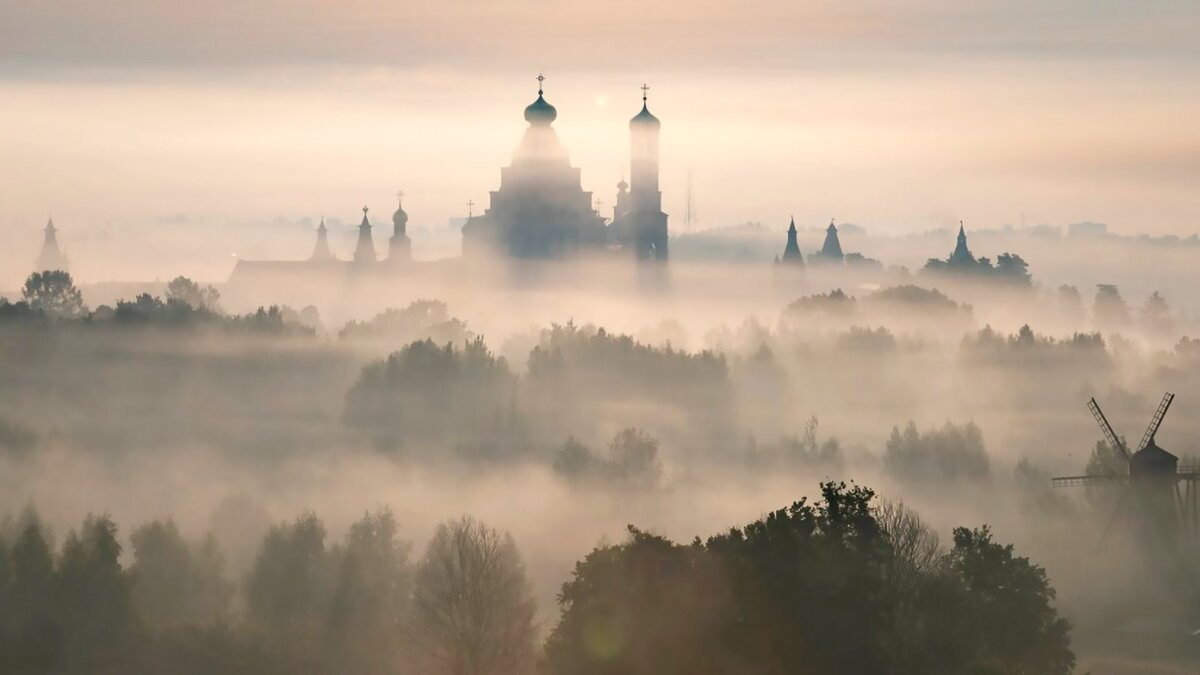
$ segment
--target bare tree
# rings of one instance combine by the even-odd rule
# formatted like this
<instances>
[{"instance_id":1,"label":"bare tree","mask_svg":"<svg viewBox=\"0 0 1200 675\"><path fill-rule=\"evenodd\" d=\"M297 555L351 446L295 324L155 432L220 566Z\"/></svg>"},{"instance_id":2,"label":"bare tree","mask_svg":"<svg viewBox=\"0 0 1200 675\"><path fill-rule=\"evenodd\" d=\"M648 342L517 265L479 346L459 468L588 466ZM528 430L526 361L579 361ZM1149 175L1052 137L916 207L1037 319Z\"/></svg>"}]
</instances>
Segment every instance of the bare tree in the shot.
<instances>
[{"instance_id":1,"label":"bare tree","mask_svg":"<svg viewBox=\"0 0 1200 675\"><path fill-rule=\"evenodd\" d=\"M942 578L940 573L945 566L944 554L936 533L924 522L916 512L899 502L881 500L875 508L875 517L889 545L890 553L885 562L884 570L887 618L879 639L894 672L912 672L915 645L922 644L922 633L928 630L927 622L923 621L930 592L930 580Z\"/></svg>"},{"instance_id":2,"label":"bare tree","mask_svg":"<svg viewBox=\"0 0 1200 675\"><path fill-rule=\"evenodd\" d=\"M531 672L533 663L535 606L525 569L513 538L465 516L439 526L416 573L414 596L414 645L425 672L438 675L508 675Z\"/></svg>"}]
</instances>

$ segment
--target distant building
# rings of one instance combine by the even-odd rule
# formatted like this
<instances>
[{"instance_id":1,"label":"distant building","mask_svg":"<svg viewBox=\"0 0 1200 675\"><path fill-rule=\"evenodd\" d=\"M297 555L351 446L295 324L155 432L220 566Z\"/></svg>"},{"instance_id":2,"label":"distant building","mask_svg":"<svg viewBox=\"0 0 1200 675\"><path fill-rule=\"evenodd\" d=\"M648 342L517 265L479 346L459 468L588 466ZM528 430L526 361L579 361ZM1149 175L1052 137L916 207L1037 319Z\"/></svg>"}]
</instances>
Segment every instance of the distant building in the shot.
<instances>
[{"instance_id":1,"label":"distant building","mask_svg":"<svg viewBox=\"0 0 1200 675\"><path fill-rule=\"evenodd\" d=\"M491 256L518 259L564 259L580 255L607 256L624 252L646 261L665 261L668 257L668 218L661 208L662 197L659 187L659 135L662 123L648 110L647 87L643 85L642 110L629 121L631 142L630 175L632 184L620 181L611 225L593 206L593 193L583 190L580 169L573 167L552 126L557 117L557 109L546 101L539 76L538 98L523 110L528 126L509 166L501 169L500 188L490 193L490 205L478 216L470 212L461 227L463 259ZM398 206L392 218L393 232L388 244L387 266L379 264L366 205L358 231L356 246L349 261L339 260L331 250L323 217L312 254L306 261L238 260L231 278L301 275L316 271L357 270L386 270L412 261L411 240L407 234L408 214L403 210L402 193L398 193Z\"/></svg>"},{"instance_id":2,"label":"distant building","mask_svg":"<svg viewBox=\"0 0 1200 675\"><path fill-rule=\"evenodd\" d=\"M1002 253L996 257L995 265L988 257L976 258L969 248L964 224L960 220L960 229L958 233L954 250L946 260L934 258L928 260L922 271L926 273L947 275L965 279L969 278L1013 284L1027 287L1031 285L1031 277L1028 271L1028 264L1016 253Z\"/></svg>"},{"instance_id":3,"label":"distant building","mask_svg":"<svg viewBox=\"0 0 1200 675\"><path fill-rule=\"evenodd\" d=\"M61 252L57 240L57 230L51 217L45 226L43 244L35 265L35 271L40 272L55 270L69 271L69 263L65 255Z\"/></svg>"},{"instance_id":4,"label":"distant building","mask_svg":"<svg viewBox=\"0 0 1200 675\"><path fill-rule=\"evenodd\" d=\"M309 261L320 263L335 262L337 259L333 254L329 246L327 232L328 232L323 215L317 230L317 241Z\"/></svg>"},{"instance_id":5,"label":"distant building","mask_svg":"<svg viewBox=\"0 0 1200 675\"><path fill-rule=\"evenodd\" d=\"M957 236L955 249L947 260L948 265L952 267L971 267L976 265L977 261L969 249L963 223L960 220L960 229Z\"/></svg>"},{"instance_id":6,"label":"distant building","mask_svg":"<svg viewBox=\"0 0 1200 675\"><path fill-rule=\"evenodd\" d=\"M363 217L359 226L359 230L357 242L353 257L353 262L357 265L361 266L376 262L377 258L372 235L372 227L368 218L368 206L362 206Z\"/></svg>"},{"instance_id":7,"label":"distant building","mask_svg":"<svg viewBox=\"0 0 1200 675\"><path fill-rule=\"evenodd\" d=\"M560 259L581 254L618 250L632 251L640 260L666 260L668 256L667 215L662 212L659 185L659 136L661 123L649 110L643 86L643 109L630 120L631 152L631 184L620 181L611 225L593 207L593 194L582 189L580 170L572 165L551 124L557 119L557 109L546 101L539 83L538 98L525 109L524 116L529 125L509 167L502 168L500 188L490 193L490 203L481 216L472 216L463 227L463 257L494 255L520 259Z\"/></svg>"},{"instance_id":8,"label":"distant building","mask_svg":"<svg viewBox=\"0 0 1200 675\"><path fill-rule=\"evenodd\" d=\"M839 240L838 231L832 219L826 230L826 236L821 250L809 258L811 262L833 263L838 264L843 263L845 257Z\"/></svg>"},{"instance_id":9,"label":"distant building","mask_svg":"<svg viewBox=\"0 0 1200 675\"><path fill-rule=\"evenodd\" d=\"M794 266L804 266L803 257L800 251L797 240L797 231L793 217L790 222L787 232L787 241L784 252L779 261L782 264Z\"/></svg>"},{"instance_id":10,"label":"distant building","mask_svg":"<svg viewBox=\"0 0 1200 675\"><path fill-rule=\"evenodd\" d=\"M402 200L403 192L397 194L398 206L393 215L393 234L389 242L389 250L388 263L398 264L411 261L411 241L406 231L408 216L403 209Z\"/></svg>"},{"instance_id":11,"label":"distant building","mask_svg":"<svg viewBox=\"0 0 1200 675\"><path fill-rule=\"evenodd\" d=\"M1085 221L1083 222L1068 224L1068 235L1074 237L1099 236L1106 236L1108 233L1108 226L1103 223Z\"/></svg>"}]
</instances>

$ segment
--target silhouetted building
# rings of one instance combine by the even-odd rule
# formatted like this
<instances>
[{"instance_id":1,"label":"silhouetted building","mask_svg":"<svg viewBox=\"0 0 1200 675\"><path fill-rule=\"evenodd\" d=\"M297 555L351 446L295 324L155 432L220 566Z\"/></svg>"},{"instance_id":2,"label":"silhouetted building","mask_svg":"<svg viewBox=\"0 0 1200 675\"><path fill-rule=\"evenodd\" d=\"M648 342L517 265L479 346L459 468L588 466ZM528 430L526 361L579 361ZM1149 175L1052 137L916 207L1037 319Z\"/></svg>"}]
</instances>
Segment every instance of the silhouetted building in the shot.
<instances>
[{"instance_id":1,"label":"silhouetted building","mask_svg":"<svg viewBox=\"0 0 1200 675\"><path fill-rule=\"evenodd\" d=\"M838 231L832 219L826 230L826 236L821 250L815 254L810 260L824 262L841 264L844 260L844 256L838 235Z\"/></svg>"},{"instance_id":2,"label":"silhouetted building","mask_svg":"<svg viewBox=\"0 0 1200 675\"><path fill-rule=\"evenodd\" d=\"M361 265L377 262L377 257L372 236L372 227L368 219L368 207L364 206L362 209L363 213L363 218L359 226L358 238L353 258L354 264Z\"/></svg>"},{"instance_id":3,"label":"silhouetted building","mask_svg":"<svg viewBox=\"0 0 1200 675\"><path fill-rule=\"evenodd\" d=\"M45 226L43 244L36 263L36 271L41 272L55 270L68 271L68 260L59 248L56 235L57 230L51 217Z\"/></svg>"},{"instance_id":4,"label":"silhouetted building","mask_svg":"<svg viewBox=\"0 0 1200 675\"><path fill-rule=\"evenodd\" d=\"M392 219L394 227L393 234L389 242L389 262L398 263L411 261L411 241L406 232L408 217L402 206L402 193L398 193L398 208L394 213Z\"/></svg>"},{"instance_id":5,"label":"silhouetted building","mask_svg":"<svg viewBox=\"0 0 1200 675\"><path fill-rule=\"evenodd\" d=\"M1068 236L1076 237L1085 236L1093 236L1100 237L1108 235L1107 225L1103 223L1084 221L1085 222L1072 223L1068 225Z\"/></svg>"},{"instance_id":6,"label":"silhouetted building","mask_svg":"<svg viewBox=\"0 0 1200 675\"><path fill-rule=\"evenodd\" d=\"M967 239L964 226L960 220L960 229L957 236L956 247L946 262L951 266L970 267L976 265L977 261L969 249L967 243Z\"/></svg>"},{"instance_id":7,"label":"silhouetted building","mask_svg":"<svg viewBox=\"0 0 1200 675\"><path fill-rule=\"evenodd\" d=\"M317 262L321 263L328 262L333 262L337 260L330 249L328 241L328 232L323 215L317 230L317 240L312 254L309 259L312 262Z\"/></svg>"},{"instance_id":8,"label":"silhouetted building","mask_svg":"<svg viewBox=\"0 0 1200 675\"><path fill-rule=\"evenodd\" d=\"M471 217L463 229L463 252L465 257L495 254L516 258L554 259L576 254L583 248L601 249L607 242L607 229L603 219L592 207L592 193L582 190L580 169L573 167L552 126L557 116L556 108L545 100L539 75L538 98L524 110L524 118L529 124L509 166L502 169L499 189L490 193L490 205L481 216Z\"/></svg>"},{"instance_id":9,"label":"silhouetted building","mask_svg":"<svg viewBox=\"0 0 1200 675\"><path fill-rule=\"evenodd\" d=\"M797 229L795 225L794 218L792 218L787 232L787 243L780 262L784 264L799 266L803 266L803 257L799 248L797 240Z\"/></svg>"},{"instance_id":10,"label":"silhouetted building","mask_svg":"<svg viewBox=\"0 0 1200 675\"><path fill-rule=\"evenodd\" d=\"M623 202L627 208L619 213L616 220L617 229L625 234L626 239L621 243L628 247L632 247L639 259L667 260L668 256L668 235L667 216L661 209L662 195L659 186L659 138L661 123L648 109L646 92L649 88L643 85L643 108L630 121L631 153L631 184L629 194L622 200L622 187L619 183L618 206Z\"/></svg>"}]
</instances>

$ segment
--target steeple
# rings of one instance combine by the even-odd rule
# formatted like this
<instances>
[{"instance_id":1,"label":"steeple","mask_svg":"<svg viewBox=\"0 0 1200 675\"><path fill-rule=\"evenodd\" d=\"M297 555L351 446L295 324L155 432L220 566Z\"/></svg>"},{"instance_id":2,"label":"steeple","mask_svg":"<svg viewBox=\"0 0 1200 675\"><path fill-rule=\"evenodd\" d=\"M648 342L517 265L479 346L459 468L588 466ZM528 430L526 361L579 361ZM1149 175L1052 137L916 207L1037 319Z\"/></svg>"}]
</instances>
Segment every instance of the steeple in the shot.
<instances>
[{"instance_id":1,"label":"steeple","mask_svg":"<svg viewBox=\"0 0 1200 675\"><path fill-rule=\"evenodd\" d=\"M960 220L960 229L957 237L956 246L948 261L951 264L968 264L976 262L975 258L968 248L964 225Z\"/></svg>"},{"instance_id":2,"label":"steeple","mask_svg":"<svg viewBox=\"0 0 1200 675\"><path fill-rule=\"evenodd\" d=\"M667 216L662 211L662 197L659 185L659 138L661 123L648 109L648 85L641 86L643 106L641 111L630 120L631 152L631 165L628 224L638 259L666 260L668 240Z\"/></svg>"},{"instance_id":3,"label":"steeple","mask_svg":"<svg viewBox=\"0 0 1200 675\"><path fill-rule=\"evenodd\" d=\"M803 265L803 257L798 246L797 237L797 229L795 225L793 216L787 231L787 243L782 257L781 262L793 265Z\"/></svg>"},{"instance_id":4,"label":"steeple","mask_svg":"<svg viewBox=\"0 0 1200 675\"><path fill-rule=\"evenodd\" d=\"M43 244L36 263L36 271L48 271L55 270L68 271L68 261L59 248L56 235L57 230L51 217L44 229L44 237Z\"/></svg>"},{"instance_id":5,"label":"steeple","mask_svg":"<svg viewBox=\"0 0 1200 675\"><path fill-rule=\"evenodd\" d=\"M406 233L408 217L402 206L403 191L397 191L398 207L392 217L394 228L393 234L389 242L389 262L403 262L411 260L411 241Z\"/></svg>"},{"instance_id":6,"label":"steeple","mask_svg":"<svg viewBox=\"0 0 1200 675\"><path fill-rule=\"evenodd\" d=\"M826 231L826 236L821 250L818 254L826 260L832 262L843 262L844 255L841 247L837 229L832 219Z\"/></svg>"},{"instance_id":7,"label":"steeple","mask_svg":"<svg viewBox=\"0 0 1200 675\"><path fill-rule=\"evenodd\" d=\"M359 235L353 259L356 264L374 263L377 259L376 252L374 246L371 232L372 228L367 216L368 210L368 206L362 206L363 218L359 227Z\"/></svg>"},{"instance_id":8,"label":"steeple","mask_svg":"<svg viewBox=\"0 0 1200 675\"><path fill-rule=\"evenodd\" d=\"M327 232L327 228L324 222L324 218L322 215L320 223L317 229L317 240L312 254L309 260L312 262L333 262L337 258L333 255L328 243Z\"/></svg>"}]
</instances>

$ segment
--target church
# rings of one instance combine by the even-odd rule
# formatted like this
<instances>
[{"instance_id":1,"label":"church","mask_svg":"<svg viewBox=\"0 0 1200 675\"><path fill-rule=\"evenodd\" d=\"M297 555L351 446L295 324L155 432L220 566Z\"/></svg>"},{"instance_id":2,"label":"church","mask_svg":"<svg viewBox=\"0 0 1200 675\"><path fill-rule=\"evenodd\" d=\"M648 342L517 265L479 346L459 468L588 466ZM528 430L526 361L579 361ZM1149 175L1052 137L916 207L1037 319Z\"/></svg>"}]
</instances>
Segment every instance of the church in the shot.
<instances>
[{"instance_id":1,"label":"church","mask_svg":"<svg viewBox=\"0 0 1200 675\"><path fill-rule=\"evenodd\" d=\"M490 205L480 217L471 216L463 228L463 254L465 258L490 255L520 259L560 259L583 255L601 255L607 251L626 251L646 261L664 261L668 255L667 215L662 212L659 184L659 134L662 123L648 110L647 87L643 85L642 110L630 120L630 182L620 181L611 223L593 207L593 194L582 189L581 170L573 166L553 127L558 110L546 100L541 84L545 78L539 76L538 98L523 110L528 126L509 166L501 169L500 187L490 193Z\"/></svg>"},{"instance_id":2,"label":"church","mask_svg":"<svg viewBox=\"0 0 1200 675\"><path fill-rule=\"evenodd\" d=\"M606 218L593 205L593 194L583 189L580 169L571 165L568 154L553 127L559 111L546 100L543 85L545 78L539 75L537 99L523 110L528 125L508 167L501 168L499 187L490 193L490 202L481 215L471 213L462 228L462 258L468 261L492 258L519 260L565 260L583 257L594 258L631 257L649 264L668 260L668 217L662 210L662 196L659 186L659 136L662 122L648 110L648 86L642 85L642 108L630 121L630 182L619 181L611 218ZM410 240L406 231L408 217L401 202L392 217L393 229L385 259L377 254L368 209L364 207L355 250L350 258L342 261L331 249L323 219L317 230L317 240L310 259L287 261L239 260L231 278L345 271L384 271L413 265Z\"/></svg>"}]
</instances>

